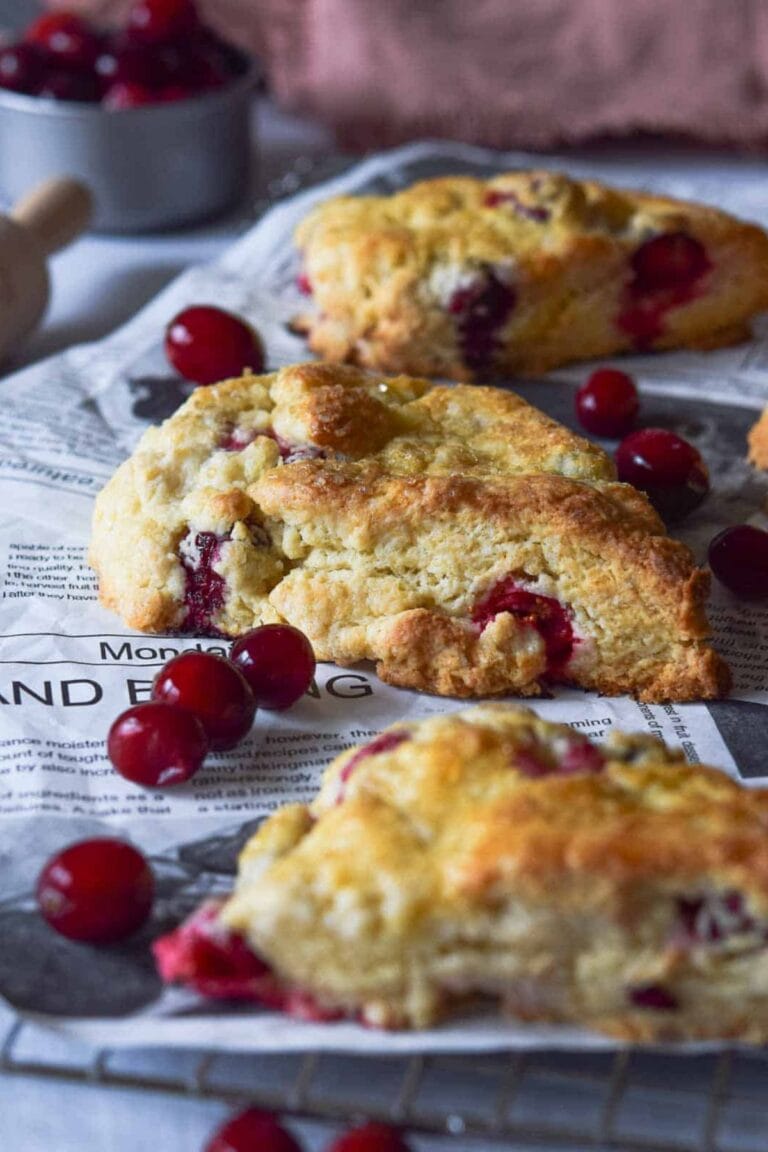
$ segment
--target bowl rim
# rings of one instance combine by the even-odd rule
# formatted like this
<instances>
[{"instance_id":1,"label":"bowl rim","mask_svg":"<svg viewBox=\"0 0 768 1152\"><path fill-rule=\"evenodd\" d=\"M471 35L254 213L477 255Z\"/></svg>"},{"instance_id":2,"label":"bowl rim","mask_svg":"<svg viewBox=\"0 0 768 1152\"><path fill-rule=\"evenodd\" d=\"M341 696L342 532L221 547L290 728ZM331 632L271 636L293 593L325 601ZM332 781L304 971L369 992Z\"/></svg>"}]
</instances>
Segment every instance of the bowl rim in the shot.
<instances>
[{"instance_id":1,"label":"bowl rim","mask_svg":"<svg viewBox=\"0 0 768 1152\"><path fill-rule=\"evenodd\" d=\"M0 87L0 114L5 109L20 113L57 119L94 120L102 117L127 119L161 115L176 116L187 110L191 112L203 111L225 103L232 97L253 91L261 78L261 71L258 60L236 49L245 66L244 71L222 86L185 99L120 109L105 108L100 102L84 102L57 100L18 92Z\"/></svg>"}]
</instances>

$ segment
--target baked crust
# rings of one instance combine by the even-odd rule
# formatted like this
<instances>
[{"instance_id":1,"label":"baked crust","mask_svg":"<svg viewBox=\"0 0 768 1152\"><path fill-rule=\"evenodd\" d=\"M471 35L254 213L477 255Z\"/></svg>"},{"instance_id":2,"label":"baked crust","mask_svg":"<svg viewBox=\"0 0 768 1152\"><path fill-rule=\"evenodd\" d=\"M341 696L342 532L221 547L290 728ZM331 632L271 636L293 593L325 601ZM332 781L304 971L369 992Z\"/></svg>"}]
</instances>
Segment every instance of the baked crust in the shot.
<instances>
[{"instance_id":1,"label":"baked crust","mask_svg":"<svg viewBox=\"0 0 768 1152\"><path fill-rule=\"evenodd\" d=\"M467 177L447 177L421 182L392 196L335 198L315 208L298 227L295 240L302 254L304 283L311 288L316 306L299 324L308 331L310 348L327 360L356 363L379 370L470 379L489 372L538 374L570 362L635 350L683 348L710 349L747 339L752 316L768 306L768 237L763 230L710 207L573 180L560 173L521 170L483 181ZM673 272L671 283L641 283L632 267L639 250L652 236L681 235L698 246L687 282Z\"/></svg>"},{"instance_id":2,"label":"baked crust","mask_svg":"<svg viewBox=\"0 0 768 1152\"><path fill-rule=\"evenodd\" d=\"M164 426L150 430L97 499L90 557L99 575L101 600L134 627L148 631L182 630L236 636L261 623L287 620L307 633L319 659L347 663L374 659L381 678L398 685L446 695L537 694L549 678L612 694L631 692L646 700L711 698L728 691L728 668L707 644L706 575L695 567L688 549L671 539L643 494L613 481L613 465L607 455L506 391L484 388L444 388L403 377L386 381L349 368L304 365L199 390Z\"/></svg>"},{"instance_id":3,"label":"baked crust","mask_svg":"<svg viewBox=\"0 0 768 1152\"><path fill-rule=\"evenodd\" d=\"M269 817L241 855L236 891L221 913L221 925L245 938L281 984L310 995L323 1011L341 1011L387 1027L425 1027L473 995L491 996L507 1011L526 1020L581 1024L636 1041L729 1038L765 1043L768 1029L768 790L745 790L715 769L686 764L682 755L650 737L615 734L598 750L584 736L523 709L489 704L454 714L393 726L366 747L347 750L328 767L319 796L309 808L294 804Z\"/></svg>"},{"instance_id":4,"label":"baked crust","mask_svg":"<svg viewBox=\"0 0 768 1152\"><path fill-rule=\"evenodd\" d=\"M748 436L749 448L749 459L752 464L761 469L768 469L768 408L766 408L757 422L751 429Z\"/></svg>"}]
</instances>

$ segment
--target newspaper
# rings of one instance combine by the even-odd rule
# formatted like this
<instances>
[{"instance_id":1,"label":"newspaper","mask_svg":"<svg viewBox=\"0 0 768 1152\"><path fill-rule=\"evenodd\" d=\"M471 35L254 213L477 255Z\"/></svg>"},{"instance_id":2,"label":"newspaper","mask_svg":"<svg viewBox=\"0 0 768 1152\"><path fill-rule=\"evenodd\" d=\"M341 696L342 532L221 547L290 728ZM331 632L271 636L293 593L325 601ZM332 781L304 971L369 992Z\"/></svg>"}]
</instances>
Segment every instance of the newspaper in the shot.
<instances>
[{"instance_id":1,"label":"newspaper","mask_svg":"<svg viewBox=\"0 0 768 1152\"><path fill-rule=\"evenodd\" d=\"M265 1010L210 1006L185 990L161 988L149 955L148 941L174 924L204 897L230 890L238 850L268 812L285 802L312 798L323 767L340 750L369 738L387 723L455 709L459 703L395 689L379 682L369 665L350 669L321 664L310 692L288 713L260 713L250 737L233 752L212 755L194 781L173 791L146 791L118 777L107 760L104 740L110 723L123 708L148 698L154 673L173 653L191 648L224 651L218 640L139 635L99 606L86 554L93 498L148 424L166 417L187 395L187 387L171 377L161 349L164 325L185 304L213 301L250 317L265 339L270 368L307 358L306 348L286 324L305 302L297 295L292 230L311 205L333 194L389 190L426 176L457 171L484 173L543 160L428 142L377 156L274 207L217 264L188 271L122 329L98 344L76 348L3 381L0 450L0 993L16 1010L98 1044L185 1045L234 1050L340 1049L381 1053L611 1045L610 1041L574 1029L521 1027L489 1015L458 1019L417 1036L368 1030L351 1023L305 1024ZM644 418L669 422L700 445L711 467L714 492L679 531L702 561L712 534L730 522L760 522L768 484L744 464L746 431L768 397L768 329L762 328L750 344L707 354L684 353L627 360L644 393ZM530 705L548 719L563 721L598 740L615 727L652 733L683 748L687 758L717 765L750 787L768 776L768 604L743 604L716 586L710 607L717 645L735 669L736 689L727 703L653 706L563 688ZM69 842L103 833L128 836L152 858L159 893L151 928L122 947L96 949L69 943L48 929L35 912L33 885L44 859ZM707 200L768 225L768 185L729 177L698 181L648 166L642 183L673 195ZM583 379L587 369L577 366L548 381L512 381L518 390L556 417L572 423L572 381ZM590 164L554 159L551 166L620 183L637 183L636 170L615 162Z\"/></svg>"}]
</instances>

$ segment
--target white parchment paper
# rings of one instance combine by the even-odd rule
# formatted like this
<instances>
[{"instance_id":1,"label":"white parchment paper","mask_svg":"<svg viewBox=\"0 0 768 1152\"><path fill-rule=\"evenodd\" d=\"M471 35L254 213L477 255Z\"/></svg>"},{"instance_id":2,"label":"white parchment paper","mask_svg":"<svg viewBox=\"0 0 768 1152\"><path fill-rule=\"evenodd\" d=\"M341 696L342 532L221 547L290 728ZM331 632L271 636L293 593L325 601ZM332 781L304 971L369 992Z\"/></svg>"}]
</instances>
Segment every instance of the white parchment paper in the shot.
<instances>
[{"instance_id":1,"label":"white parchment paper","mask_svg":"<svg viewBox=\"0 0 768 1152\"><path fill-rule=\"evenodd\" d=\"M264 815L281 803L313 797L322 767L345 746L366 740L388 722L454 709L458 704L381 685L369 667L349 670L323 664L311 692L288 714L260 714L248 740L234 752L213 756L189 786L165 792L146 792L116 776L106 759L104 736L118 711L148 697L154 673L171 654L191 647L224 652L220 641L132 634L96 603L95 580L85 561L93 497L150 422L169 414L187 393L171 376L162 352L162 329L177 310L190 303L213 302L248 316L264 336L270 368L307 358L305 347L286 324L307 303L295 290L297 263L290 234L311 205L333 194L390 190L426 176L459 171L484 172L541 163L541 158L494 154L457 145L420 144L383 154L276 206L216 264L190 270L120 331L98 344L81 347L9 378L0 385L0 992L18 1010L100 1044L173 1044L251 1050L341 1049L383 1053L507 1048L605 1046L612 1042L569 1029L520 1027L488 1017L458 1020L417 1036L369 1031L351 1023L312 1025L253 1008L229 1011L203 1004L186 991L160 989L148 957L148 939L171 926L203 896L228 891L237 850ZM708 540L721 527L748 519L759 524L768 484L745 465L745 433L768 398L768 327L761 327L750 344L707 354L684 353L627 360L641 387L645 423L666 423L697 442L710 466L714 492L679 532L703 561ZM567 722L598 740L614 726L653 733L752 786L768 776L768 605L745 605L715 586L711 607L716 643L732 662L737 682L731 702L652 706L565 689L531 705L546 718ZM159 884L151 933L121 949L90 949L63 941L39 922L32 896L35 877L48 854L79 838L104 832L129 836L151 856ZM768 183L730 178L689 179L649 165L642 179L646 188L711 202L768 226ZM509 382L556 417L572 423L572 382L583 380L589 369L579 365L546 382ZM637 184L636 166L554 160L552 166L618 183Z\"/></svg>"}]
</instances>

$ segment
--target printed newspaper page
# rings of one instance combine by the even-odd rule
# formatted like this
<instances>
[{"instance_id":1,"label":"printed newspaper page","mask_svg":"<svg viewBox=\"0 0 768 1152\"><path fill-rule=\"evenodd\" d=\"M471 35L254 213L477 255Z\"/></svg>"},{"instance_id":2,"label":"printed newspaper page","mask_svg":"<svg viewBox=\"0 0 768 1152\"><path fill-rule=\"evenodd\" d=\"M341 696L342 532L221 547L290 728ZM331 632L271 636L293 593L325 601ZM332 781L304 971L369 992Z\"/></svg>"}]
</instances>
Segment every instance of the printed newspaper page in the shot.
<instances>
[{"instance_id":1,"label":"printed newspaper page","mask_svg":"<svg viewBox=\"0 0 768 1152\"><path fill-rule=\"evenodd\" d=\"M259 713L251 736L235 751L213 755L189 784L171 791L145 791L117 776L106 758L105 735L118 712L149 697L153 676L166 660L181 650L226 651L221 641L133 634L97 603L95 578L86 561L94 496L148 425L170 415L190 391L170 374L161 349L164 325L180 307L209 299L249 316L264 337L271 367L307 358L306 349L285 325L306 302L296 292L291 231L312 204L332 194L394 188L424 176L455 171L484 172L526 163L526 157L495 155L453 145L415 145L368 160L342 176L279 204L216 265L191 270L120 331L99 344L80 348L4 380L0 467L0 863L2 871L0 993L15 1009L102 1044L177 1044L236 1049L343 1049L382 1053L548 1046L607 1046L610 1041L568 1029L534 1028L472 1015L418 1036L370 1031L353 1024L308 1024L250 1007L238 1010L203 1005L189 992L162 989L149 957L148 940L173 925L205 896L229 890L238 850L268 812L285 802L311 799L324 765L345 747L368 740L388 723L458 708L458 702L402 691L380 683L370 667L321 666L308 694L288 713ZM644 417L670 421L698 444L710 464L714 492L679 532L703 561L708 541L719 528L742 519L761 524L768 484L745 465L745 433L768 398L768 341L764 328L750 344L713 353L638 358L628 363L645 395ZM733 666L737 685L731 700L709 704L653 706L565 689L529 704L547 718L563 721L598 740L617 727L651 733L682 747L689 760L711 762L752 787L768 776L768 606L742 603L715 587L710 611L717 645ZM88 950L51 933L35 912L32 889L40 867L51 853L80 838L105 833L130 836L151 858L158 882L158 900L150 930L122 947ZM703 186L647 169L643 184L686 197L707 199L768 225L768 189L723 178ZM555 417L572 424L572 382L585 376L579 367L548 381L511 381L521 393ZM578 175L594 175L619 183L637 183L635 170L554 161Z\"/></svg>"}]
</instances>

